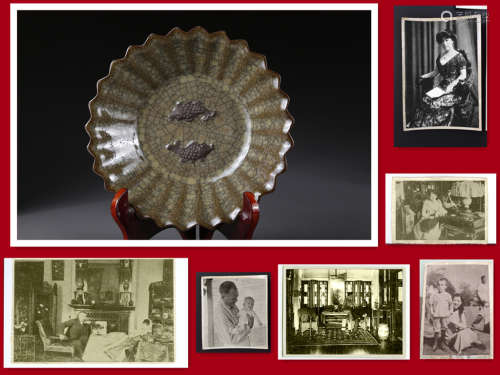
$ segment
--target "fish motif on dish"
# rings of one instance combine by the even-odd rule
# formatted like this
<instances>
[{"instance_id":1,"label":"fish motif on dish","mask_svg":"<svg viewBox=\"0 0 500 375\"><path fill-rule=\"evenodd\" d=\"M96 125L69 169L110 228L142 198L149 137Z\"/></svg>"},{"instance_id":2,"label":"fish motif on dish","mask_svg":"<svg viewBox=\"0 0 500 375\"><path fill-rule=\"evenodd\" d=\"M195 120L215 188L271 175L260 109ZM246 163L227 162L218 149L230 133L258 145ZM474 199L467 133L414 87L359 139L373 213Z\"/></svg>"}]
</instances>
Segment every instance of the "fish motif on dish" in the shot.
<instances>
[{"instance_id":1,"label":"fish motif on dish","mask_svg":"<svg viewBox=\"0 0 500 375\"><path fill-rule=\"evenodd\" d=\"M250 50L244 40L230 40L224 31L209 33L199 26L187 32L175 28L166 35L151 34L143 45L129 47L124 57L111 63L109 74L97 82L97 96L89 102L90 118L85 128L90 138L88 149L94 158L94 171L103 178L106 190L116 192L123 188L127 189L129 201L140 217L152 218L159 227L174 226L184 231L198 224L211 230L221 223L231 223L243 208L243 194L250 191L257 199L274 190L277 176L286 169L286 154L293 144L289 131L294 121L287 109L289 98L280 88L280 76L268 69L265 57Z\"/></svg>"},{"instance_id":2,"label":"fish motif on dish","mask_svg":"<svg viewBox=\"0 0 500 375\"><path fill-rule=\"evenodd\" d=\"M181 101L177 102L175 106L172 111L168 117L170 121L174 120L191 122L200 115L200 121L206 121L214 117L216 113L215 111L211 111L204 106L201 101L195 101L197 100L185 102Z\"/></svg>"},{"instance_id":3,"label":"fish motif on dish","mask_svg":"<svg viewBox=\"0 0 500 375\"><path fill-rule=\"evenodd\" d=\"M174 143L165 145L166 149L175 153L180 157L183 163L190 161L193 163L197 161L197 160L204 161L206 157L210 152L214 150L214 145L209 145L205 143L191 142L183 148L178 140Z\"/></svg>"}]
</instances>

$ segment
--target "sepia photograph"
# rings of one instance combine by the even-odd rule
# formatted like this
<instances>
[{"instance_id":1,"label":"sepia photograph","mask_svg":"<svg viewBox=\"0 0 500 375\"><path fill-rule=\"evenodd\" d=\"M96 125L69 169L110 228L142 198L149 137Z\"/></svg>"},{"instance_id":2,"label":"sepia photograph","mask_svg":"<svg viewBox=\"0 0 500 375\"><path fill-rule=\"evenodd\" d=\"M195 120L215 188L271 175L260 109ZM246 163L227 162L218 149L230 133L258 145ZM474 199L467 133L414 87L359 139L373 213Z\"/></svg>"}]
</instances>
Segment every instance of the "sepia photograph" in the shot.
<instances>
[{"instance_id":1,"label":"sepia photograph","mask_svg":"<svg viewBox=\"0 0 500 375\"><path fill-rule=\"evenodd\" d=\"M279 309L280 319L280 339L279 359L408 359L409 320L408 299L409 292L408 265L357 265L280 265L280 305Z\"/></svg>"},{"instance_id":2,"label":"sepia photograph","mask_svg":"<svg viewBox=\"0 0 500 375\"><path fill-rule=\"evenodd\" d=\"M266 352L270 351L270 329L269 325L270 319L270 294L269 273L197 273L197 352Z\"/></svg>"},{"instance_id":3,"label":"sepia photograph","mask_svg":"<svg viewBox=\"0 0 500 375\"><path fill-rule=\"evenodd\" d=\"M493 260L445 260L441 261L433 260L422 260L420 264L421 278L421 325L420 346L421 358L429 358L484 359L493 358Z\"/></svg>"},{"instance_id":4,"label":"sepia photograph","mask_svg":"<svg viewBox=\"0 0 500 375\"><path fill-rule=\"evenodd\" d=\"M152 367L172 367L177 361L177 327L176 308L185 306L176 306L176 282L184 283L185 275L177 276L178 259L7 259L5 267L6 275L5 315L9 321L10 334L6 334L5 343L10 349L8 364L27 364L19 367L80 367L92 366L117 367L124 363L128 368L133 363L143 363L135 367L145 367L149 364L157 364ZM180 332L181 336L187 332L183 323ZM179 355L183 361L185 353ZM181 347L181 352L188 348Z\"/></svg>"},{"instance_id":5,"label":"sepia photograph","mask_svg":"<svg viewBox=\"0 0 500 375\"><path fill-rule=\"evenodd\" d=\"M488 244L488 178L459 176L455 177L435 177L392 177L392 188L391 192L392 206L391 225L392 243L433 244Z\"/></svg>"},{"instance_id":6,"label":"sepia photograph","mask_svg":"<svg viewBox=\"0 0 500 375\"><path fill-rule=\"evenodd\" d=\"M483 129L482 121L481 72L482 61L481 50L481 15L470 15L458 17L418 18L401 18L403 106L403 131L431 129L457 129L479 131Z\"/></svg>"}]
</instances>

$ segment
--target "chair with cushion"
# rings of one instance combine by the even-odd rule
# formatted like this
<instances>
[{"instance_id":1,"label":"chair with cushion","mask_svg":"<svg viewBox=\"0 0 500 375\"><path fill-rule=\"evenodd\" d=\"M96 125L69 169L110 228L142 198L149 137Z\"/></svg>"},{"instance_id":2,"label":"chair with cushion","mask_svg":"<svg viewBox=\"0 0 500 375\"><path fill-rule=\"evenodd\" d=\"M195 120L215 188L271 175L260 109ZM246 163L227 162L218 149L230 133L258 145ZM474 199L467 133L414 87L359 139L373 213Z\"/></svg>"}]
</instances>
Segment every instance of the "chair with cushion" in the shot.
<instances>
[{"instance_id":1,"label":"chair with cushion","mask_svg":"<svg viewBox=\"0 0 500 375\"><path fill-rule=\"evenodd\" d=\"M42 341L44 352L65 353L69 354L74 355L74 351L73 347L68 339L62 339L56 336L47 336L45 330L41 321L36 319L36 325L38 329L41 341Z\"/></svg>"}]
</instances>

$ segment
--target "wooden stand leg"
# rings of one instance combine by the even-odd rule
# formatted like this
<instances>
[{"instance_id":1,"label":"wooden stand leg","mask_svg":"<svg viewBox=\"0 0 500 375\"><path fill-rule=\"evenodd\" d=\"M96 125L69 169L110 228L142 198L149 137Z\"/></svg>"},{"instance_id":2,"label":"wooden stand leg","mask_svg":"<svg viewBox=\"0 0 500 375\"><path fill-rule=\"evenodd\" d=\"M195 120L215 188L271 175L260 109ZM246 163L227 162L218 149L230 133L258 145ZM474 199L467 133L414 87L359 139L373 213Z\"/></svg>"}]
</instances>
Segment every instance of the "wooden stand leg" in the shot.
<instances>
[{"instance_id":1,"label":"wooden stand leg","mask_svg":"<svg viewBox=\"0 0 500 375\"><path fill-rule=\"evenodd\" d=\"M213 236L215 231L213 230L211 230L201 226L199 226L199 239L202 240L211 240Z\"/></svg>"},{"instance_id":2,"label":"wooden stand leg","mask_svg":"<svg viewBox=\"0 0 500 375\"><path fill-rule=\"evenodd\" d=\"M149 239L161 231L170 227L165 228L157 226L155 222L151 219L142 219L137 216L134 208L128 204L128 189L121 189L115 195L111 204L111 213L115 221L119 227L125 240L130 239ZM259 206L253 194L246 191L243 195L243 208L233 223L225 224L220 224L216 229L220 231L229 239L251 239L259 218ZM179 233L184 240L191 240L196 239L196 225L185 232L176 228ZM199 239L206 240L211 240L215 231L199 226Z\"/></svg>"},{"instance_id":3,"label":"wooden stand leg","mask_svg":"<svg viewBox=\"0 0 500 375\"><path fill-rule=\"evenodd\" d=\"M258 222L260 210L259 211L259 206L253 194L246 191L243 195L243 208L234 222L229 224L221 224L216 228L220 231L229 239L251 239Z\"/></svg>"},{"instance_id":4,"label":"wooden stand leg","mask_svg":"<svg viewBox=\"0 0 500 375\"><path fill-rule=\"evenodd\" d=\"M153 220L149 219L142 219L138 218L133 207L130 206L128 202L128 193L127 189L120 189L115 195L111 204L111 213L115 221L118 225L122 233L124 239L149 239L162 230L162 228L159 228Z\"/></svg>"},{"instance_id":5,"label":"wooden stand leg","mask_svg":"<svg viewBox=\"0 0 500 375\"><path fill-rule=\"evenodd\" d=\"M182 231L176 228L176 229L181 236L183 240L196 240L196 226L193 226L193 227L189 229L186 231Z\"/></svg>"}]
</instances>

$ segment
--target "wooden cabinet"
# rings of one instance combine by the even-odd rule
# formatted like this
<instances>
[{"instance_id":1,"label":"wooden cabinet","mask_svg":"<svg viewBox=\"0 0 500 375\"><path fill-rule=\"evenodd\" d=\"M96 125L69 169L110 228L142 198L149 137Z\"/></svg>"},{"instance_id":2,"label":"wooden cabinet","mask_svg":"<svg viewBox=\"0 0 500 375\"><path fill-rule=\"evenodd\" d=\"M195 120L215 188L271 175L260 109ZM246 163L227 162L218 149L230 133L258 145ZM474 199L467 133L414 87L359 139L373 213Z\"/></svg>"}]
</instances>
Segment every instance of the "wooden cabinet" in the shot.
<instances>
[{"instance_id":1,"label":"wooden cabinet","mask_svg":"<svg viewBox=\"0 0 500 375\"><path fill-rule=\"evenodd\" d=\"M328 281L318 280L303 280L301 287L301 307L315 307L319 308L328 305Z\"/></svg>"},{"instance_id":2,"label":"wooden cabinet","mask_svg":"<svg viewBox=\"0 0 500 375\"><path fill-rule=\"evenodd\" d=\"M380 288L379 303L379 310L377 313L377 324L382 323L388 324L389 330L389 339L391 340L402 339L402 323L403 289L403 274L402 270L387 269L383 270L379 270L379 284Z\"/></svg>"},{"instance_id":3,"label":"wooden cabinet","mask_svg":"<svg viewBox=\"0 0 500 375\"><path fill-rule=\"evenodd\" d=\"M163 281L154 282L149 285L149 317L152 323L159 324L163 326L169 325L173 325L174 297L173 266L173 260L169 259L164 261Z\"/></svg>"},{"instance_id":4,"label":"wooden cabinet","mask_svg":"<svg viewBox=\"0 0 500 375\"><path fill-rule=\"evenodd\" d=\"M35 335L14 335L14 362L33 362L36 360L35 351Z\"/></svg>"},{"instance_id":5,"label":"wooden cabinet","mask_svg":"<svg viewBox=\"0 0 500 375\"><path fill-rule=\"evenodd\" d=\"M354 281L345 281L345 304L349 306L355 306L353 307L363 306L367 306L371 307L372 303L372 288L371 281L366 281L356 280Z\"/></svg>"}]
</instances>

